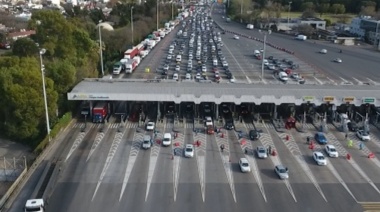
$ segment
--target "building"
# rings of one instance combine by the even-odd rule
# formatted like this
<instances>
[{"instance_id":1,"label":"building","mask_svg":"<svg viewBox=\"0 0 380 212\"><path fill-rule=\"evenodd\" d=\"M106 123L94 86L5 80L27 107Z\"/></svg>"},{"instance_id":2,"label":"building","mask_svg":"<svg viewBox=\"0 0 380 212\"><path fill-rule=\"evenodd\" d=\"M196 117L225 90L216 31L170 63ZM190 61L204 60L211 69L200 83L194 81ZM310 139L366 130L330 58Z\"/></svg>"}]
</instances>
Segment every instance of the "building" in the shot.
<instances>
[{"instance_id":1,"label":"building","mask_svg":"<svg viewBox=\"0 0 380 212\"><path fill-rule=\"evenodd\" d=\"M277 19L277 21L276 25L278 30L287 31L291 30L299 26L299 25L306 24L311 26L316 29L325 30L326 28L326 21L323 20L318 18L293 18L293 19L286 20L288 19ZM274 24L273 22L270 26Z\"/></svg>"},{"instance_id":2,"label":"building","mask_svg":"<svg viewBox=\"0 0 380 212\"><path fill-rule=\"evenodd\" d=\"M37 33L33 30L29 30L27 31L25 30L21 30L23 31L9 33L8 35L8 39L14 40L14 41L20 38L29 37L31 35Z\"/></svg>"},{"instance_id":3,"label":"building","mask_svg":"<svg viewBox=\"0 0 380 212\"><path fill-rule=\"evenodd\" d=\"M326 21L323 20L318 18L301 18L297 20L298 24L299 25L306 24L311 26L316 29L320 29L325 30L326 28Z\"/></svg>"},{"instance_id":4,"label":"building","mask_svg":"<svg viewBox=\"0 0 380 212\"><path fill-rule=\"evenodd\" d=\"M363 39L365 38L367 42L372 43L370 44L378 45L380 42L379 43L380 37L380 31L379 27L380 23L380 20L373 19L371 16L360 16L362 17L357 17L352 20L350 28L350 33L351 33L358 36Z\"/></svg>"}]
</instances>

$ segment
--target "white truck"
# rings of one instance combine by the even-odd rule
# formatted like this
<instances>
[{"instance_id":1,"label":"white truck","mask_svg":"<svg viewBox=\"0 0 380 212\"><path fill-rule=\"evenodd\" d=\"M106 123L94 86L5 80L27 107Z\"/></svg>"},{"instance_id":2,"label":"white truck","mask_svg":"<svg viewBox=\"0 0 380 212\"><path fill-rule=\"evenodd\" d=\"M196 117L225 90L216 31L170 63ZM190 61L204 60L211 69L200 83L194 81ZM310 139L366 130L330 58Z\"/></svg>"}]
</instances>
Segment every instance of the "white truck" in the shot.
<instances>
[{"instance_id":1,"label":"white truck","mask_svg":"<svg viewBox=\"0 0 380 212\"><path fill-rule=\"evenodd\" d=\"M249 29L254 29L254 25L252 24L247 24L246 28Z\"/></svg>"},{"instance_id":2,"label":"white truck","mask_svg":"<svg viewBox=\"0 0 380 212\"><path fill-rule=\"evenodd\" d=\"M294 38L297 40L301 40L303 41L307 40L307 36L303 35L298 35Z\"/></svg>"},{"instance_id":3,"label":"white truck","mask_svg":"<svg viewBox=\"0 0 380 212\"><path fill-rule=\"evenodd\" d=\"M26 203L24 209L25 212L43 212L45 211L44 200L42 199L28 199Z\"/></svg>"},{"instance_id":4,"label":"white truck","mask_svg":"<svg viewBox=\"0 0 380 212\"><path fill-rule=\"evenodd\" d=\"M148 50L144 50L140 52L141 59L142 58L144 58L148 55L149 51Z\"/></svg>"},{"instance_id":5,"label":"white truck","mask_svg":"<svg viewBox=\"0 0 380 212\"><path fill-rule=\"evenodd\" d=\"M157 42L154 40L149 40L148 44L148 48L153 49L155 46Z\"/></svg>"}]
</instances>

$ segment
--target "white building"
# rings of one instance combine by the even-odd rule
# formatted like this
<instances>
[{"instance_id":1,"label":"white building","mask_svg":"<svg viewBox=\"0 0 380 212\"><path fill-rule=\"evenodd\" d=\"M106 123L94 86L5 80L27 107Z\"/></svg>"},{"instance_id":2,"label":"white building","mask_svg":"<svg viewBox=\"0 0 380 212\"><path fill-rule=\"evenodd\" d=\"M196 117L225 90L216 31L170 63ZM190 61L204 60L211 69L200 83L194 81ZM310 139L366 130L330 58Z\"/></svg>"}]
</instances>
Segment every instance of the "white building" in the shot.
<instances>
[{"instance_id":1,"label":"white building","mask_svg":"<svg viewBox=\"0 0 380 212\"><path fill-rule=\"evenodd\" d=\"M299 25L303 24L307 24L311 26L315 29L320 29L325 30L326 28L326 21L323 20L318 18L301 18L297 20Z\"/></svg>"},{"instance_id":2,"label":"white building","mask_svg":"<svg viewBox=\"0 0 380 212\"><path fill-rule=\"evenodd\" d=\"M365 30L361 28L361 23L363 19L368 19L371 17L367 16L362 16L364 17L357 17L353 18L350 26L350 33L358 36L362 38L365 36Z\"/></svg>"}]
</instances>

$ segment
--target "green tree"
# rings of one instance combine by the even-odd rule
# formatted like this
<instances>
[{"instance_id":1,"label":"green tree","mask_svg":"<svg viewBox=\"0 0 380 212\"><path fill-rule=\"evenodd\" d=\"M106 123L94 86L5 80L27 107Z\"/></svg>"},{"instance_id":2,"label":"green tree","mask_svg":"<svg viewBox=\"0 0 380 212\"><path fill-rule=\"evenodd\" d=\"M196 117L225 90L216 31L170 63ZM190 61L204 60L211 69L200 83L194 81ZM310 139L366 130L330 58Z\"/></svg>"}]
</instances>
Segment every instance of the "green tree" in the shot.
<instances>
[{"instance_id":1,"label":"green tree","mask_svg":"<svg viewBox=\"0 0 380 212\"><path fill-rule=\"evenodd\" d=\"M1 85L0 90L2 100L0 104L0 113L2 114L0 123L1 127L0 128L6 136L11 137L17 140L24 141L28 139L35 139L40 136L41 128L45 122L45 117L41 75L39 62L36 57L24 57L20 58L16 57L2 57L0 60L0 81ZM57 94L53 88L54 82L46 77L46 88L49 110L49 114L53 123L55 119L55 111L57 107Z\"/></svg>"},{"instance_id":2,"label":"green tree","mask_svg":"<svg viewBox=\"0 0 380 212\"><path fill-rule=\"evenodd\" d=\"M301 7L303 11L315 11L315 6L313 2L306 2L304 3L303 3Z\"/></svg>"},{"instance_id":3,"label":"green tree","mask_svg":"<svg viewBox=\"0 0 380 212\"><path fill-rule=\"evenodd\" d=\"M34 56L38 55L38 48L35 42L29 38L21 38L17 40L16 40L13 45L12 52L15 56L23 57Z\"/></svg>"},{"instance_id":4,"label":"green tree","mask_svg":"<svg viewBox=\"0 0 380 212\"><path fill-rule=\"evenodd\" d=\"M341 14L345 13L345 6L342 4L333 4L330 9L331 13L336 14Z\"/></svg>"},{"instance_id":5,"label":"green tree","mask_svg":"<svg viewBox=\"0 0 380 212\"><path fill-rule=\"evenodd\" d=\"M318 12L321 18L323 15L324 14L328 12L330 8L330 4L328 3L323 3L319 5L318 8Z\"/></svg>"}]
</instances>

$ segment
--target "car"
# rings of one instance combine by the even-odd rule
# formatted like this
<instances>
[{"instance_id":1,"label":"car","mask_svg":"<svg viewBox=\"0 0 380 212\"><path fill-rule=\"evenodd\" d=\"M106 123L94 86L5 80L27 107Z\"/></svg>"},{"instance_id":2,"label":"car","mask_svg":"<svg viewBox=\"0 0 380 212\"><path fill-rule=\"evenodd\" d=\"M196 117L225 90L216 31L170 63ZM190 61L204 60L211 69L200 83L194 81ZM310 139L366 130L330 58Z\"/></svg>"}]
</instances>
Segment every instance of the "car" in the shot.
<instances>
[{"instance_id":1,"label":"car","mask_svg":"<svg viewBox=\"0 0 380 212\"><path fill-rule=\"evenodd\" d=\"M239 36L235 35L232 37L237 40L239 40Z\"/></svg>"},{"instance_id":2,"label":"car","mask_svg":"<svg viewBox=\"0 0 380 212\"><path fill-rule=\"evenodd\" d=\"M249 137L251 140L255 140L259 138L260 138L260 133L256 130L250 130L249 133Z\"/></svg>"},{"instance_id":3,"label":"car","mask_svg":"<svg viewBox=\"0 0 380 212\"><path fill-rule=\"evenodd\" d=\"M228 67L228 65L227 61L224 60L222 63L223 68L224 67Z\"/></svg>"},{"instance_id":4,"label":"car","mask_svg":"<svg viewBox=\"0 0 380 212\"><path fill-rule=\"evenodd\" d=\"M268 66L269 65L269 61L266 59L264 59L263 62L265 66Z\"/></svg>"},{"instance_id":5,"label":"car","mask_svg":"<svg viewBox=\"0 0 380 212\"><path fill-rule=\"evenodd\" d=\"M258 146L256 149L257 157L260 158L264 159L268 157L267 151L265 147L263 146Z\"/></svg>"},{"instance_id":6,"label":"car","mask_svg":"<svg viewBox=\"0 0 380 212\"><path fill-rule=\"evenodd\" d=\"M267 67L269 70L275 70L276 68L277 67L273 64L268 64Z\"/></svg>"},{"instance_id":7,"label":"car","mask_svg":"<svg viewBox=\"0 0 380 212\"><path fill-rule=\"evenodd\" d=\"M169 66L170 65L166 64L163 66L163 70L168 71L169 70Z\"/></svg>"},{"instance_id":8,"label":"car","mask_svg":"<svg viewBox=\"0 0 380 212\"><path fill-rule=\"evenodd\" d=\"M245 173L247 172L251 172L250 164L249 163L247 159L245 158L240 158L239 161L239 165L241 172Z\"/></svg>"},{"instance_id":9,"label":"car","mask_svg":"<svg viewBox=\"0 0 380 212\"><path fill-rule=\"evenodd\" d=\"M191 158L194 157L194 146L191 144L186 144L184 152L185 157Z\"/></svg>"},{"instance_id":10,"label":"car","mask_svg":"<svg viewBox=\"0 0 380 212\"><path fill-rule=\"evenodd\" d=\"M163 138L162 143L163 146L167 146L171 145L171 143L172 137L170 133L165 133Z\"/></svg>"},{"instance_id":11,"label":"car","mask_svg":"<svg viewBox=\"0 0 380 212\"><path fill-rule=\"evenodd\" d=\"M327 161L323 154L321 152L315 151L317 152L313 152L313 158L316 163L321 166L323 165L327 165Z\"/></svg>"},{"instance_id":12,"label":"car","mask_svg":"<svg viewBox=\"0 0 380 212\"><path fill-rule=\"evenodd\" d=\"M317 132L314 137L316 141L320 144L327 144L327 140L325 136L322 132Z\"/></svg>"},{"instance_id":13,"label":"car","mask_svg":"<svg viewBox=\"0 0 380 212\"><path fill-rule=\"evenodd\" d=\"M322 49L318 52L322 54L327 54L327 50L326 49Z\"/></svg>"},{"instance_id":14,"label":"car","mask_svg":"<svg viewBox=\"0 0 380 212\"><path fill-rule=\"evenodd\" d=\"M207 72L207 69L205 65L202 65L202 72Z\"/></svg>"},{"instance_id":15,"label":"car","mask_svg":"<svg viewBox=\"0 0 380 212\"><path fill-rule=\"evenodd\" d=\"M339 155L337 150L336 150L335 146L331 145L326 145L325 147L325 151L329 157L337 158Z\"/></svg>"},{"instance_id":16,"label":"car","mask_svg":"<svg viewBox=\"0 0 380 212\"><path fill-rule=\"evenodd\" d=\"M288 179L289 177L289 172L288 168L282 165L276 165L274 169L275 173L277 174L280 179Z\"/></svg>"},{"instance_id":17,"label":"car","mask_svg":"<svg viewBox=\"0 0 380 212\"><path fill-rule=\"evenodd\" d=\"M228 120L227 122L226 120L225 128L228 130L233 130L234 129L234 125L233 120Z\"/></svg>"},{"instance_id":18,"label":"car","mask_svg":"<svg viewBox=\"0 0 380 212\"><path fill-rule=\"evenodd\" d=\"M342 63L342 59L339 58L335 58L333 61L337 63Z\"/></svg>"},{"instance_id":19,"label":"car","mask_svg":"<svg viewBox=\"0 0 380 212\"><path fill-rule=\"evenodd\" d=\"M181 66L177 65L176 64L175 71L180 71L180 67Z\"/></svg>"},{"instance_id":20,"label":"car","mask_svg":"<svg viewBox=\"0 0 380 212\"><path fill-rule=\"evenodd\" d=\"M146 130L149 131L153 131L155 127L155 123L153 122L148 122L146 126Z\"/></svg>"},{"instance_id":21,"label":"car","mask_svg":"<svg viewBox=\"0 0 380 212\"><path fill-rule=\"evenodd\" d=\"M152 137L148 135L144 135L143 139L142 144L141 143L143 149L147 149L151 148L153 143L151 138Z\"/></svg>"},{"instance_id":22,"label":"car","mask_svg":"<svg viewBox=\"0 0 380 212\"><path fill-rule=\"evenodd\" d=\"M347 125L348 129L353 132L356 132L359 128L355 122L348 122Z\"/></svg>"},{"instance_id":23,"label":"car","mask_svg":"<svg viewBox=\"0 0 380 212\"><path fill-rule=\"evenodd\" d=\"M178 80L179 78L178 73L174 73L173 76L173 80Z\"/></svg>"},{"instance_id":24,"label":"car","mask_svg":"<svg viewBox=\"0 0 380 212\"><path fill-rule=\"evenodd\" d=\"M236 81L235 77L232 75L231 75L230 79L230 83L235 83Z\"/></svg>"},{"instance_id":25,"label":"car","mask_svg":"<svg viewBox=\"0 0 380 212\"><path fill-rule=\"evenodd\" d=\"M205 118L205 122L206 126L213 126L213 122L211 117L207 116Z\"/></svg>"},{"instance_id":26,"label":"car","mask_svg":"<svg viewBox=\"0 0 380 212\"><path fill-rule=\"evenodd\" d=\"M172 55L170 54L167 55L167 60L172 60Z\"/></svg>"},{"instance_id":27,"label":"car","mask_svg":"<svg viewBox=\"0 0 380 212\"><path fill-rule=\"evenodd\" d=\"M201 74L199 73L197 73L195 77L198 81L199 80L201 79Z\"/></svg>"},{"instance_id":28,"label":"car","mask_svg":"<svg viewBox=\"0 0 380 212\"><path fill-rule=\"evenodd\" d=\"M363 130L358 130L356 133L357 137L363 141L369 141L370 139L370 135L366 132Z\"/></svg>"},{"instance_id":29,"label":"car","mask_svg":"<svg viewBox=\"0 0 380 212\"><path fill-rule=\"evenodd\" d=\"M185 76L186 81L187 80L191 80L191 74L189 73L188 72Z\"/></svg>"}]
</instances>

